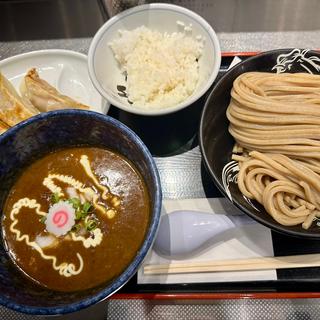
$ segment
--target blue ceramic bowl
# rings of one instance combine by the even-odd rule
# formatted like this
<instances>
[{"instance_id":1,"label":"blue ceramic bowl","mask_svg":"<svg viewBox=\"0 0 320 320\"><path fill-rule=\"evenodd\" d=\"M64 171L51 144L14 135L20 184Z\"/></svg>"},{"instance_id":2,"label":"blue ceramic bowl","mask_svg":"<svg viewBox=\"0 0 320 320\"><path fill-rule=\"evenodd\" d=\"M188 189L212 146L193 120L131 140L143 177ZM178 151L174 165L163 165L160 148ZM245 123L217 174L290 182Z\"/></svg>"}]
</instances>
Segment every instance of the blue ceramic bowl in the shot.
<instances>
[{"instance_id":1,"label":"blue ceramic bowl","mask_svg":"<svg viewBox=\"0 0 320 320\"><path fill-rule=\"evenodd\" d=\"M105 147L116 151L125 156L132 161L143 175L149 191L151 200L151 220L143 244L132 262L117 278L112 281L88 290L71 293L67 293L52 291L39 286L26 278L13 264L4 248L3 243L0 247L0 304L20 312L38 315L53 315L74 312L98 302L114 293L119 289L134 275L153 242L159 222L162 196L159 176L154 160L145 145L135 133L118 121L110 117L93 112L76 110L64 110L40 114L25 121L10 129L0 136L0 213L3 207L5 199L20 170L36 159L49 152L58 148L84 145Z\"/></svg>"}]
</instances>

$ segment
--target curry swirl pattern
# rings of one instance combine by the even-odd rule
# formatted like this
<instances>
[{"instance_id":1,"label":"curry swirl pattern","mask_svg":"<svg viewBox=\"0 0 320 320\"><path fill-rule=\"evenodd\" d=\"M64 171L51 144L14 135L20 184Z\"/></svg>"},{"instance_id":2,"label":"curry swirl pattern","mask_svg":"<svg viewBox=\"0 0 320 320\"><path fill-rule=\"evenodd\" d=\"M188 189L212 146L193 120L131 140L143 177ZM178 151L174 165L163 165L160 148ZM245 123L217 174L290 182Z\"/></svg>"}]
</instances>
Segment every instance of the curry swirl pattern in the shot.
<instances>
[{"instance_id":1,"label":"curry swirl pattern","mask_svg":"<svg viewBox=\"0 0 320 320\"><path fill-rule=\"evenodd\" d=\"M17 181L10 192L5 205L3 223L5 240L14 262L32 279L45 286L57 290L68 291L89 288L114 277L130 262L138 249L148 225L149 205L148 193L143 180L131 162L114 152L99 148L76 147L57 151L38 160L28 168Z\"/></svg>"},{"instance_id":2,"label":"curry swirl pattern","mask_svg":"<svg viewBox=\"0 0 320 320\"><path fill-rule=\"evenodd\" d=\"M40 254L43 259L52 261L52 266L54 270L58 271L61 276L68 277L79 274L83 268L83 259L79 253L76 254L79 261L79 266L77 270L75 265L71 263L64 262L58 265L57 262L57 257L53 256L46 255L41 247L34 241L30 241L30 237L26 234L21 234L20 230L15 227L18 222L16 215L18 215L20 211L23 207L27 207L33 209L35 209L37 214L41 216L45 216L47 214L40 210L40 205L35 201L37 200L27 198L23 198L18 201L14 206L12 212L11 210L10 217L13 222L10 227L10 231L17 235L17 241L25 241L27 245L35 249Z\"/></svg>"}]
</instances>

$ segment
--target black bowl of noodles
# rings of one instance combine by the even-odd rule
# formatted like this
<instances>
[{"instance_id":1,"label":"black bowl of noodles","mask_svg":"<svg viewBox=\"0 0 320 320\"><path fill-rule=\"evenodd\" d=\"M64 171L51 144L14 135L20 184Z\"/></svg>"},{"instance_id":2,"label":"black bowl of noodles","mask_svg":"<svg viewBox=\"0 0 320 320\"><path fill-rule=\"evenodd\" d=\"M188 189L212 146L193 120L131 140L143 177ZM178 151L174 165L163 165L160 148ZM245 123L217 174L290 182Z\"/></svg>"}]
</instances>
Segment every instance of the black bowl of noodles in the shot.
<instances>
[{"instance_id":1,"label":"black bowl of noodles","mask_svg":"<svg viewBox=\"0 0 320 320\"><path fill-rule=\"evenodd\" d=\"M320 53L311 50L290 48L268 51L249 58L230 69L214 87L206 102L201 118L199 134L200 146L205 165L215 184L226 197L245 213L264 225L276 231L289 235L307 238L320 239L320 148L320 71Z\"/></svg>"}]
</instances>

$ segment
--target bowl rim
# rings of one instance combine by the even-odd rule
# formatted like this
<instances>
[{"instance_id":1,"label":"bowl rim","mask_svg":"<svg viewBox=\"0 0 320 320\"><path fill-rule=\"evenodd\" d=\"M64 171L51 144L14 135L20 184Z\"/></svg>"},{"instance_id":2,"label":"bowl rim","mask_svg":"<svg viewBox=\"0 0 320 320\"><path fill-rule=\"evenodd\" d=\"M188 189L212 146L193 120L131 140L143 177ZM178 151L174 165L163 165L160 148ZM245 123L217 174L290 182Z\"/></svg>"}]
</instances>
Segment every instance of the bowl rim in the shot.
<instances>
[{"instance_id":1,"label":"bowl rim","mask_svg":"<svg viewBox=\"0 0 320 320\"><path fill-rule=\"evenodd\" d=\"M212 89L206 99L204 107L201 114L199 129L198 133L199 139L199 145L201 153L204 163L205 167L209 173L210 177L213 181L215 185L223 195L226 198L234 205L243 212L258 222L272 230L287 236L291 236L299 238L307 239L320 240L320 234L302 233L298 231L287 229L286 230L287 226L283 226L274 220L274 222L270 222L259 216L254 214L249 210L245 207L240 204L237 200L230 199L226 191L220 182L217 176L210 166L209 160L206 153L204 145L204 135L203 137L204 129L205 115L210 106L208 105L212 104L212 97L217 90L222 86L225 80L229 75L232 72L237 69L241 69L245 65L257 59L260 59L266 56L274 54L279 52L279 54L289 52L296 48L291 48L283 48L264 51L245 59L232 67L222 76ZM308 52L320 56L319 52L310 49Z\"/></svg>"},{"instance_id":2,"label":"bowl rim","mask_svg":"<svg viewBox=\"0 0 320 320\"><path fill-rule=\"evenodd\" d=\"M216 33L209 23L202 17L196 13L186 8L174 4L158 3L151 3L137 6L126 10L116 15L103 24L94 36L90 44L88 52L88 65L89 75L93 84L99 93L113 105L120 109L130 113L148 116L155 116L173 113L191 105L205 94L217 77L221 63L221 52L220 43ZM201 90L198 91L196 95L192 95L186 100L181 102L173 107L152 110L144 108L131 108L120 103L105 91L96 77L94 63L96 50L101 39L109 27L128 16L142 11L157 10L159 9L173 11L190 17L199 23L208 34L213 44L214 50L212 59L214 59L213 69L208 80Z\"/></svg>"},{"instance_id":3,"label":"bowl rim","mask_svg":"<svg viewBox=\"0 0 320 320\"><path fill-rule=\"evenodd\" d=\"M0 136L0 144L5 142L22 129L33 123L44 120L48 118L55 118L63 116L72 116L81 114L81 116L99 120L108 123L124 132L126 136L133 140L144 155L152 176L155 183L154 206L154 211L153 219L150 219L150 223L146 233L145 238L140 247L135 257L120 275L106 285L106 287L98 291L95 295L81 299L79 301L62 306L57 306L43 307L26 305L21 303L14 302L0 294L0 304L11 309L22 313L36 315L56 315L69 313L79 311L106 299L122 288L137 271L139 267L142 263L151 247L156 235L159 226L162 201L162 194L160 176L155 161L150 152L144 143L136 133L128 127L119 121L109 116L92 111L72 109L66 109L64 110L59 110L42 113L27 119L10 128Z\"/></svg>"},{"instance_id":4,"label":"bowl rim","mask_svg":"<svg viewBox=\"0 0 320 320\"><path fill-rule=\"evenodd\" d=\"M41 49L37 50L34 50L26 52L24 52L5 58L0 61L0 67L4 64L10 63L18 61L22 58L27 58L35 56L57 55L61 55L72 56L79 58L85 61L87 59L87 55L83 53L68 49Z\"/></svg>"}]
</instances>

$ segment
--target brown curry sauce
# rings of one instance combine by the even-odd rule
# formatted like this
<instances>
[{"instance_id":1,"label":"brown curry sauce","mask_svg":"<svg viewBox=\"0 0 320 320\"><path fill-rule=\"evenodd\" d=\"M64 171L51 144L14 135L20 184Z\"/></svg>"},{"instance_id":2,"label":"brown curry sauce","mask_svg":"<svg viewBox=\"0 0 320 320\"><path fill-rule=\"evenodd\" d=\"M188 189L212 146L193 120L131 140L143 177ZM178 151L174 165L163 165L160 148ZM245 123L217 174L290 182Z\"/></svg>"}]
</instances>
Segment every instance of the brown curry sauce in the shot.
<instances>
[{"instance_id":1,"label":"brown curry sauce","mask_svg":"<svg viewBox=\"0 0 320 320\"><path fill-rule=\"evenodd\" d=\"M118 276L131 262L142 244L150 218L150 202L148 192L143 179L131 162L119 154L106 149L87 147L79 147L60 150L47 155L36 161L24 171L14 184L6 200L2 222L4 240L13 261L25 274L39 284L51 289L61 291L73 291L87 289L109 281ZM10 231L11 222L10 213L14 204L20 199L26 197L36 200L41 206L41 210L45 212L49 211L51 192L42 183L49 173L57 173L71 176L83 183L87 187L95 188L92 180L88 177L79 162L80 156L86 154L91 162L91 168L99 182L109 188L111 192L120 198L121 203L114 218L110 219L100 213L96 214L99 220L99 226L103 234L102 242L96 247L85 248L80 241L63 241L53 248L46 248L42 251L47 255L55 255L58 262L67 261L79 265L76 253L81 254L84 263L83 269L79 274L68 277L63 276L53 269L51 260L44 260L35 249L27 245L25 241L16 241L16 235ZM22 208L17 218L19 219L16 226L24 234L28 234L31 241L44 230L45 226L40 220L34 209ZM62 187L67 187L61 182L56 182Z\"/></svg>"}]
</instances>

